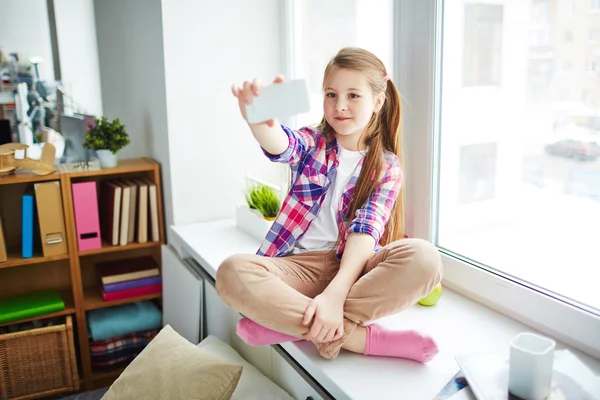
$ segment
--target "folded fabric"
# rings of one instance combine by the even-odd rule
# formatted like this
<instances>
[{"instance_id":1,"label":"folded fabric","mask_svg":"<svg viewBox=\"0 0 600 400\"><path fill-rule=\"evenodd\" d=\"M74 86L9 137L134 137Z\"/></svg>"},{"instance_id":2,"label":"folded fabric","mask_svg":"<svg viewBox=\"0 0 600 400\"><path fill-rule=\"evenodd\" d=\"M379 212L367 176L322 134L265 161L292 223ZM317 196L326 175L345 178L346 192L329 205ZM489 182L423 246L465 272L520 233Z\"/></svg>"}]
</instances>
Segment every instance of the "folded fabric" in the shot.
<instances>
[{"instance_id":1,"label":"folded fabric","mask_svg":"<svg viewBox=\"0 0 600 400\"><path fill-rule=\"evenodd\" d=\"M152 331L138 332L103 341L90 341L90 352L92 367L95 371L107 371L112 370L127 364L137 356L157 334L159 330L150 330Z\"/></svg>"},{"instance_id":2,"label":"folded fabric","mask_svg":"<svg viewBox=\"0 0 600 400\"><path fill-rule=\"evenodd\" d=\"M143 301L90 311L88 314L88 328L93 341L107 340L113 338L126 335L131 333L159 329L162 325L162 314L155 304L150 301Z\"/></svg>"}]
</instances>

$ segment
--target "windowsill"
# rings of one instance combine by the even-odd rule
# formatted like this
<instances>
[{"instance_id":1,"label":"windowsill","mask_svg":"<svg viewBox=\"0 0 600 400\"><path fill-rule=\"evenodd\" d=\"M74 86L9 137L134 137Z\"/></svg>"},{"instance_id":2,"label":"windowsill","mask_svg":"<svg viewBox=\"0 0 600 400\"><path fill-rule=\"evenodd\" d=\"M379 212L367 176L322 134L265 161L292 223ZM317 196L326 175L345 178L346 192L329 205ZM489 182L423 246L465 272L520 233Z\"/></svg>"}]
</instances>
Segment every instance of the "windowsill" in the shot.
<instances>
[{"instance_id":1,"label":"windowsill","mask_svg":"<svg viewBox=\"0 0 600 400\"><path fill-rule=\"evenodd\" d=\"M508 352L508 343L518 332L535 330L466 297L457 292L445 288L442 298L436 306L429 308L416 305L401 313L379 320L382 325L398 329L415 329L432 335L438 343L440 352L435 359L425 365L410 361L390 358L370 357L344 352L335 360L326 360L319 356L313 345L307 342L287 343L281 346L323 387L336 399L405 398L431 400L459 370L454 358L459 355L470 353ZM213 279L219 265L227 256L237 253L255 253L261 241L237 229L234 220L217 221L172 227L172 244L180 253L195 259ZM600 374L600 361L557 342L557 349L567 348L580 358L596 375Z\"/></svg>"}]
</instances>

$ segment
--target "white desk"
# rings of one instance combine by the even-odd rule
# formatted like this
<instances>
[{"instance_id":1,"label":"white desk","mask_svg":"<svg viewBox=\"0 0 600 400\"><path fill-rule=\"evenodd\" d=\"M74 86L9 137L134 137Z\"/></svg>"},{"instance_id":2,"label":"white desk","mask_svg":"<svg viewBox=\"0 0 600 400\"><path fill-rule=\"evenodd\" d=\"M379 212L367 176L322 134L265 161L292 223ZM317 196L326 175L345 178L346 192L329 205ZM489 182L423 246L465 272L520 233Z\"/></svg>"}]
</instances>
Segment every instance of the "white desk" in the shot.
<instances>
[{"instance_id":1,"label":"white desk","mask_svg":"<svg viewBox=\"0 0 600 400\"><path fill-rule=\"evenodd\" d=\"M443 296L437 305L429 308L416 305L406 311L377 321L385 326L402 329L416 329L432 335L438 343L440 352L435 359L425 365L407 360L378 357L368 357L343 351L336 360L327 360L319 356L312 344L308 342L285 343L281 346L300 366L332 396L337 399L390 399L431 400L459 370L454 360L455 356L466 353L508 351L508 343L518 332L534 330L501 314L448 289L444 289ZM233 219L171 227L173 243L203 267L206 273L214 279L219 264L231 254L257 252L260 241L237 229ZM596 372L600 371L597 360L572 350L589 364L593 365Z\"/></svg>"}]
</instances>

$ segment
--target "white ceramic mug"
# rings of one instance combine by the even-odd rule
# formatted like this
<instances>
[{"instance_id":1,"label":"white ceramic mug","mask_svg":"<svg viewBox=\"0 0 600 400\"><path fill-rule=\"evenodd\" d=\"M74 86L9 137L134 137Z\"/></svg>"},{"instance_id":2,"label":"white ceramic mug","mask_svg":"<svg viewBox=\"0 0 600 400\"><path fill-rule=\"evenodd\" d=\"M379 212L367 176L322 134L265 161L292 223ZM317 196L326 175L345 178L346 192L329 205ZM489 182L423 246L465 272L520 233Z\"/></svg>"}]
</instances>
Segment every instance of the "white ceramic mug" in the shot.
<instances>
[{"instance_id":1,"label":"white ceramic mug","mask_svg":"<svg viewBox=\"0 0 600 400\"><path fill-rule=\"evenodd\" d=\"M518 335L511 340L510 345L509 376L509 392L514 395L526 400L544 400L550 393L552 381L554 350L556 344L554 340L532 333L526 332Z\"/></svg>"}]
</instances>

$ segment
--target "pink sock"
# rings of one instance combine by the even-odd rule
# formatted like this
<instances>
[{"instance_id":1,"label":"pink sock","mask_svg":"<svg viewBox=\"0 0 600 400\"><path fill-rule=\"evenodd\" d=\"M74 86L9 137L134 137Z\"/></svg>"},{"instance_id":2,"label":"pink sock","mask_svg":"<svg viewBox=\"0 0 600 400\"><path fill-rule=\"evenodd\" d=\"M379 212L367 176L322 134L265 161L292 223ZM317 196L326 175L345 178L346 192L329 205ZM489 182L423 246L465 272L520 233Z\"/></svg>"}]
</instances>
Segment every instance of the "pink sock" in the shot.
<instances>
[{"instance_id":1,"label":"pink sock","mask_svg":"<svg viewBox=\"0 0 600 400\"><path fill-rule=\"evenodd\" d=\"M267 328L247 318L243 318L238 321L236 331L238 336L246 343L253 346L260 346L277 344L285 342L296 341L303 340L303 339L278 332Z\"/></svg>"},{"instance_id":2,"label":"pink sock","mask_svg":"<svg viewBox=\"0 0 600 400\"><path fill-rule=\"evenodd\" d=\"M436 343L433 338L413 330L399 331L389 330L377 324L365 325L367 331L365 355L386 356L410 359L424 363L430 361L438 352L438 348Z\"/></svg>"}]
</instances>

